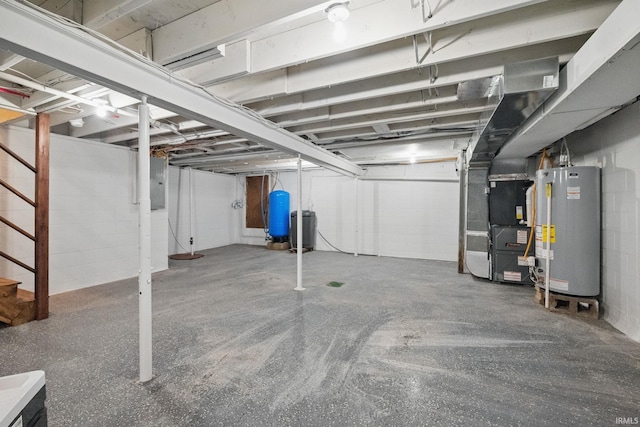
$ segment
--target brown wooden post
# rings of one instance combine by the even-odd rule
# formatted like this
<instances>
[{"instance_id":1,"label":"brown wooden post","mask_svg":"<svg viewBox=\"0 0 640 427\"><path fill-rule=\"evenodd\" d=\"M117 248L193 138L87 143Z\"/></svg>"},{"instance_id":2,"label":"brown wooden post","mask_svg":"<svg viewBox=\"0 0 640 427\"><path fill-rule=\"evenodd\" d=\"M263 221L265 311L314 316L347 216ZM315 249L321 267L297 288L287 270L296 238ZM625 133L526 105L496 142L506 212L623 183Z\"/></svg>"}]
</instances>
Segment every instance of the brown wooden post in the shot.
<instances>
[{"instance_id":1,"label":"brown wooden post","mask_svg":"<svg viewBox=\"0 0 640 427\"><path fill-rule=\"evenodd\" d=\"M35 316L36 320L48 319L49 311L49 232L49 170L50 148L50 118L48 113L38 113L36 119L36 154L35 158L36 172L36 178L35 199L36 203L35 214L35 234L36 238L35 249Z\"/></svg>"}]
</instances>

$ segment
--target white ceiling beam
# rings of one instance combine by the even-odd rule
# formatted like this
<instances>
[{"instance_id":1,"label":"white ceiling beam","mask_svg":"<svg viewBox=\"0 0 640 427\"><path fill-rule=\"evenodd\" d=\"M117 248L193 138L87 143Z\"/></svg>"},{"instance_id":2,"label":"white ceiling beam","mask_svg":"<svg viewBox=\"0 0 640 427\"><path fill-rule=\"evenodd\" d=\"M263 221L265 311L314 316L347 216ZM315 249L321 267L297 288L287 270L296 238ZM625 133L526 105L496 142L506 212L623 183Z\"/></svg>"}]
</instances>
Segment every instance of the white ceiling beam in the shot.
<instances>
[{"instance_id":1,"label":"white ceiling beam","mask_svg":"<svg viewBox=\"0 0 640 427\"><path fill-rule=\"evenodd\" d=\"M223 129L237 136L275 148L286 153L299 154L303 158L321 166L349 175L359 175L364 172L356 165L318 147L291 133L276 127L250 114L227 101L212 97L200 89L183 82L172 80L165 71L126 54L76 28L70 27L23 4L1 2L0 11L6 22L0 29L0 48L6 49L134 97L146 95L153 104L211 126Z\"/></svg>"},{"instance_id":2,"label":"white ceiling beam","mask_svg":"<svg viewBox=\"0 0 640 427\"><path fill-rule=\"evenodd\" d=\"M467 128L477 128L479 124L480 114L464 114L464 115L445 117L432 120L424 120L410 123L410 124L401 123L390 126L391 133L388 137L398 136L404 133L408 136L441 129L458 130L467 130ZM364 139L379 139L380 135L375 132L371 126L344 130L337 132L330 132L318 133L318 144L330 149L330 144L334 142L344 142L359 138Z\"/></svg>"},{"instance_id":3,"label":"white ceiling beam","mask_svg":"<svg viewBox=\"0 0 640 427\"><path fill-rule=\"evenodd\" d=\"M423 72L428 73L428 65L437 64L440 68L445 63L459 60L561 39L594 31L611 12L618 3L617 1L594 2L589 0L578 2L555 2L551 8L545 4L530 7L532 14L524 17L519 15L492 17L480 21L441 30L433 40L436 52L428 55L423 63ZM416 68L415 54L412 39L399 39L391 42L370 47L354 53L338 55L290 68L288 73L287 88L289 92L304 92L310 87L317 87L317 81L321 81L326 85L336 85L350 81L351 76L361 79L408 70ZM427 42L421 40L419 52L426 52ZM259 71L252 63L252 72Z\"/></svg>"},{"instance_id":4,"label":"white ceiling beam","mask_svg":"<svg viewBox=\"0 0 640 427\"><path fill-rule=\"evenodd\" d=\"M74 137L80 138L104 132L108 125L112 128L133 127L131 126L137 127L139 120L134 117L124 116L119 117L117 120L111 120L112 123L108 123L104 119L92 115L85 118L85 125L81 128L75 128L71 130L70 135ZM176 116L176 113L153 105L149 105L151 119L156 120L160 120Z\"/></svg>"},{"instance_id":5,"label":"white ceiling beam","mask_svg":"<svg viewBox=\"0 0 640 427\"><path fill-rule=\"evenodd\" d=\"M86 0L48 0L41 3L39 6L46 10L50 11L76 22L82 23L83 3L86 3Z\"/></svg>"},{"instance_id":6,"label":"white ceiling beam","mask_svg":"<svg viewBox=\"0 0 640 427\"><path fill-rule=\"evenodd\" d=\"M281 126L298 125L317 122L323 120L322 117L332 120L343 119L351 117L382 113L396 113L419 107L424 108L437 108L441 105L456 102L458 99L456 93L456 87L450 86L438 90L440 96L436 96L435 90L430 98L428 93L415 92L406 94L391 95L387 97L363 101L359 101L327 107L322 107L310 110L292 110L276 115L270 114L259 109L254 108L258 113L276 122Z\"/></svg>"},{"instance_id":7,"label":"white ceiling beam","mask_svg":"<svg viewBox=\"0 0 640 427\"><path fill-rule=\"evenodd\" d=\"M165 64L219 45L240 39L255 31L278 26L307 15L320 12L331 3L324 0L298 0L294 1L272 0L262 0L258 6L254 0L221 0L213 4L159 28L153 31L154 59L157 63Z\"/></svg>"},{"instance_id":8,"label":"white ceiling beam","mask_svg":"<svg viewBox=\"0 0 640 427\"><path fill-rule=\"evenodd\" d=\"M439 77L433 84L429 82L428 73L419 74L418 70L413 70L375 77L370 79L360 78L356 75L350 76L353 82L329 87L320 78L303 93L283 96L287 91L287 70L282 70L250 76L208 89L217 94L247 105L267 117L322 107L332 106L332 111L340 112L340 108L337 104L347 104L361 99L363 103L372 102L386 102L384 98L394 94L424 90L427 95L429 87L441 90L443 86L454 86L460 82L502 74L505 55L515 62L549 56L559 56L561 63L567 62L585 41L587 35L570 38L511 50L506 53L502 52L446 63L439 66ZM110 123L89 117L83 128L73 128L72 135L78 137L104 132L117 126L135 127L137 121L124 118L114 123ZM169 111L160 112L152 107L153 119L160 120L169 118L176 115ZM113 143L132 138L119 140L112 138L108 141ZM250 103L254 98L265 99L261 101ZM122 103L116 107L123 107L127 103Z\"/></svg>"},{"instance_id":9,"label":"white ceiling beam","mask_svg":"<svg viewBox=\"0 0 640 427\"><path fill-rule=\"evenodd\" d=\"M4 71L22 62L25 58L19 55L9 52L4 51L0 51L0 71Z\"/></svg>"},{"instance_id":10,"label":"white ceiling beam","mask_svg":"<svg viewBox=\"0 0 640 427\"><path fill-rule=\"evenodd\" d=\"M83 15L82 24L87 27L97 30L107 25L145 5L153 0L84 0L83 5Z\"/></svg>"},{"instance_id":11,"label":"white ceiling beam","mask_svg":"<svg viewBox=\"0 0 640 427\"><path fill-rule=\"evenodd\" d=\"M55 94L56 93L41 91L37 91L29 98L24 100L22 104L22 108L36 108L61 97ZM51 85L50 87L58 91L73 94L83 90L92 86L88 82L81 80L61 82L55 85ZM49 87L43 83L41 88Z\"/></svg>"},{"instance_id":12,"label":"white ceiling beam","mask_svg":"<svg viewBox=\"0 0 640 427\"><path fill-rule=\"evenodd\" d=\"M266 105L277 105L282 101L270 99L293 94L304 94L293 98L297 109L305 109L348 102L360 99L370 99L400 92L407 92L441 86L501 74L506 57L513 62L559 55L561 64L568 61L588 37L584 35L527 46L439 64L439 77L433 84L429 81L428 70L424 69L422 75L414 68L408 71L403 67L394 67L391 61L398 54L377 55L377 61L369 61L368 68L355 66L341 67L341 71L348 83L341 83L333 74L325 77L324 73L314 68L314 64L305 64L305 71L297 67L249 76L207 88L210 92L241 103L262 102ZM302 75L306 71L313 74L313 78L304 78L305 84L289 85L288 73ZM317 66L325 70L325 64L317 60ZM349 56L341 56L340 60L349 61ZM275 112L280 107L273 107Z\"/></svg>"},{"instance_id":13,"label":"white ceiling beam","mask_svg":"<svg viewBox=\"0 0 640 427\"><path fill-rule=\"evenodd\" d=\"M320 135L326 132L334 132L382 124L387 125L391 127L395 124L414 122L421 120L438 120L443 118L456 117L464 115L477 113L477 116L486 111L492 111L496 106L481 105L483 106L466 107L450 110L423 112L417 112L395 116L388 114L377 114L340 120L333 120L301 126L293 126L286 128L290 131L299 134L304 134L309 132Z\"/></svg>"},{"instance_id":14,"label":"white ceiling beam","mask_svg":"<svg viewBox=\"0 0 640 427\"><path fill-rule=\"evenodd\" d=\"M73 77L66 73L59 70L53 70L37 78L38 81L55 89L72 94L76 93L88 87L88 83L84 80ZM150 31L143 29L117 41L122 45L146 57L151 57L150 46ZM49 92L36 92L28 99L24 99L22 108L33 108L53 101L61 97ZM119 108L127 105L114 106ZM4 70L0 66L0 71Z\"/></svg>"},{"instance_id":15,"label":"white ceiling beam","mask_svg":"<svg viewBox=\"0 0 640 427\"><path fill-rule=\"evenodd\" d=\"M480 2L473 0L459 0L448 2L430 18L424 17L419 3L402 0L384 0L359 8L357 2L352 3L351 14L345 26L349 34L345 41L335 42L333 35L335 29L333 24L326 19L254 42L251 49L253 72L262 72L328 57L343 52L348 52L444 27L476 20L483 17L539 3L543 0L496 0ZM299 48L300 40L306 40L304 49Z\"/></svg>"}]
</instances>

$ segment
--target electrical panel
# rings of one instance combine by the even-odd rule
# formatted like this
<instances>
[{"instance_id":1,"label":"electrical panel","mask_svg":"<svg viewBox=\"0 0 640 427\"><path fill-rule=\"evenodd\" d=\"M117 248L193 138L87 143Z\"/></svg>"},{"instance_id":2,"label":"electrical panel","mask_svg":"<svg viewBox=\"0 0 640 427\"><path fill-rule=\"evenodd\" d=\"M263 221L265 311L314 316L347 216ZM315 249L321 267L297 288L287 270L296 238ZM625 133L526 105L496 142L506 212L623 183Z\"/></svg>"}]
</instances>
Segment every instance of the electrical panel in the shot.
<instances>
[{"instance_id":1,"label":"electrical panel","mask_svg":"<svg viewBox=\"0 0 640 427\"><path fill-rule=\"evenodd\" d=\"M164 158L150 157L150 192L151 210L164 209L166 204L165 201L165 194L167 170L166 161Z\"/></svg>"}]
</instances>

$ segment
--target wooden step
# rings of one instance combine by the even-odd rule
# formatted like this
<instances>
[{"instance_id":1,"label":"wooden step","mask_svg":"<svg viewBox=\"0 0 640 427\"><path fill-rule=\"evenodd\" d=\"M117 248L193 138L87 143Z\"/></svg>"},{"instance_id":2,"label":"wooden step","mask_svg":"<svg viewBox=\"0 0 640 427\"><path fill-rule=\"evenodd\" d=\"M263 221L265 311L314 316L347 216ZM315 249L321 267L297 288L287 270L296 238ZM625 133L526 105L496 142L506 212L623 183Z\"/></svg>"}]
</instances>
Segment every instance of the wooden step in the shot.
<instances>
[{"instance_id":1,"label":"wooden step","mask_svg":"<svg viewBox=\"0 0 640 427\"><path fill-rule=\"evenodd\" d=\"M11 296L16 296L17 287L21 282L6 278L0 277L0 298Z\"/></svg>"},{"instance_id":2,"label":"wooden step","mask_svg":"<svg viewBox=\"0 0 640 427\"><path fill-rule=\"evenodd\" d=\"M34 293L17 287L20 282L2 278L0 282L0 321L7 324L14 326L22 324L31 321L35 319L35 297Z\"/></svg>"}]
</instances>

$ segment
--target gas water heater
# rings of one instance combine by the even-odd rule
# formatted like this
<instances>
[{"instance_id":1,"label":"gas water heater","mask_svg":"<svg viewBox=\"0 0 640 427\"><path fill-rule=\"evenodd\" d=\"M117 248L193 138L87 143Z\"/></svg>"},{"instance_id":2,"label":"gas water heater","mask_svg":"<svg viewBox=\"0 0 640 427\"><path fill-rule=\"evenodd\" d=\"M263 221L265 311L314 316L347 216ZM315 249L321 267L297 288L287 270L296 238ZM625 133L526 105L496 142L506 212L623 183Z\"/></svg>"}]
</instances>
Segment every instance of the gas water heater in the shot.
<instances>
[{"instance_id":1,"label":"gas water heater","mask_svg":"<svg viewBox=\"0 0 640 427\"><path fill-rule=\"evenodd\" d=\"M582 296L597 296L600 292L600 170L596 167L564 167L538 170L536 177L535 253L539 285L546 288L546 278L547 254L549 257L549 290L569 295ZM548 208L548 200L550 200L550 212Z\"/></svg>"}]
</instances>

